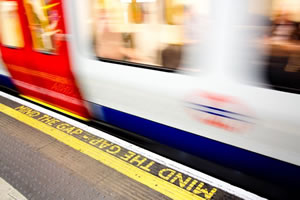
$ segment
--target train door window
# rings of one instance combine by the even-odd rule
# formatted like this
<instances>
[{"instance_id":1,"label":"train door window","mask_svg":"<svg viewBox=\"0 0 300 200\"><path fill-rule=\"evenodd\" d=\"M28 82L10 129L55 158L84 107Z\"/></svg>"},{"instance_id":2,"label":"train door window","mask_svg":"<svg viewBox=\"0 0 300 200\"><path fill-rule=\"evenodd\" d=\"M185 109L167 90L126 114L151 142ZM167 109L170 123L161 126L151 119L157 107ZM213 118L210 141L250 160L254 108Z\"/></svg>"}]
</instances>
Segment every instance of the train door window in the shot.
<instances>
[{"instance_id":1,"label":"train door window","mask_svg":"<svg viewBox=\"0 0 300 200\"><path fill-rule=\"evenodd\" d=\"M255 60L256 63L260 63L260 68L259 72L263 74L263 78L268 87L277 90L295 93L300 93L300 0L272 0L270 1L262 1L267 4L269 9L263 13L254 12L255 4L252 8L252 16L260 20L260 24L256 23L256 27L264 27L265 32L252 38L252 42L251 47L254 52L261 52L262 55L260 60ZM261 7L261 1L255 1L257 2L256 8Z\"/></svg>"},{"instance_id":2,"label":"train door window","mask_svg":"<svg viewBox=\"0 0 300 200\"><path fill-rule=\"evenodd\" d=\"M26 11L27 18L29 23L29 26L31 33L33 45L33 49L40 52L47 53L55 53L57 49L56 47L55 40L56 35L62 31L58 27L58 23L60 19L57 9L58 3L52 3L51 0L23 0Z\"/></svg>"},{"instance_id":3,"label":"train door window","mask_svg":"<svg viewBox=\"0 0 300 200\"><path fill-rule=\"evenodd\" d=\"M184 55L186 55L185 48L193 49L192 55L197 58L197 48L193 48L198 45L202 37L201 33L203 26L207 21L209 0L191 0L187 1L181 0L90 0L90 5L88 9L90 9L88 22L91 24L90 30L93 31L92 37L94 52L99 59L105 61L110 61L143 67L159 69L176 70L183 67ZM80 30L81 33L85 31Z\"/></svg>"},{"instance_id":4,"label":"train door window","mask_svg":"<svg viewBox=\"0 0 300 200\"><path fill-rule=\"evenodd\" d=\"M24 47L24 42L22 30L20 22L20 18L18 14L18 6L17 2L13 1L0 1L0 18L1 22L0 24L1 38L1 42L4 46L12 48L20 48Z\"/></svg>"}]
</instances>

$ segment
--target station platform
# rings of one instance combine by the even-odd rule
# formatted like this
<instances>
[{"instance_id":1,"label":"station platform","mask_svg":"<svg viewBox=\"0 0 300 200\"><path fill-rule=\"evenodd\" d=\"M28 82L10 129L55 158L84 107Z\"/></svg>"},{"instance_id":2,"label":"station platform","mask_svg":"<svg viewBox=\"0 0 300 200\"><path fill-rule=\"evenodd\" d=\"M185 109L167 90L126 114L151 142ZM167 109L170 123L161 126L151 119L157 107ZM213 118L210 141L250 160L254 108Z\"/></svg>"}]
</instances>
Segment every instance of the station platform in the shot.
<instances>
[{"instance_id":1,"label":"station platform","mask_svg":"<svg viewBox=\"0 0 300 200\"><path fill-rule=\"evenodd\" d=\"M0 92L0 178L13 186L26 199L47 200L67 199L98 200L151 199L155 200L166 199L186 200L235 199L264 199L264 198L188 167L127 142L75 120L5 93Z\"/></svg>"}]
</instances>

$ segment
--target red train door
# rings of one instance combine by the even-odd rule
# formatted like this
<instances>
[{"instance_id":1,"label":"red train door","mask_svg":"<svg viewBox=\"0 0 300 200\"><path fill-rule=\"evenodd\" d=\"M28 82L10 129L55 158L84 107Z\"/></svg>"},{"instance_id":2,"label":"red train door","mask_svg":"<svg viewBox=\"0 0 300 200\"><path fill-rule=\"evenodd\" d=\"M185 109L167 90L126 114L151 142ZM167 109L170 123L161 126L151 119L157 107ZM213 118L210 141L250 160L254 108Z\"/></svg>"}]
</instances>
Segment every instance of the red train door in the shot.
<instances>
[{"instance_id":1,"label":"red train door","mask_svg":"<svg viewBox=\"0 0 300 200\"><path fill-rule=\"evenodd\" d=\"M20 93L34 100L49 104L65 111L84 117L88 117L88 113L83 103L72 72L69 57L68 46L66 38L67 33L65 28L64 15L62 7L62 0L1 0L1 11L4 17L13 18L5 23L12 29L11 32L15 32L14 38L10 38L9 33L4 33L2 41L1 48L3 59ZM6 19L1 19L2 22ZM9 11L5 14L8 9Z\"/></svg>"}]
</instances>

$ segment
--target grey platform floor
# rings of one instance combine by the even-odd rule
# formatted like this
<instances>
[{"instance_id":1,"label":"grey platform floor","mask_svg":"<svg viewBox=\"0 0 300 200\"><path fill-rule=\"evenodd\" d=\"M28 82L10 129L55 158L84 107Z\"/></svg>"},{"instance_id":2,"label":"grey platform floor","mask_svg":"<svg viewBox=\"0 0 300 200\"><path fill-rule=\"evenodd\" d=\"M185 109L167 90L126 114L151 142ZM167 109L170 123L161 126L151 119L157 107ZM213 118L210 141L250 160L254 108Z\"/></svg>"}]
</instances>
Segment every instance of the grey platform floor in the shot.
<instances>
[{"instance_id":1,"label":"grey platform floor","mask_svg":"<svg viewBox=\"0 0 300 200\"><path fill-rule=\"evenodd\" d=\"M35 129L25 125L20 122L1 113L0 114L0 176L13 186L28 199L45 200L74 199L99 199L118 199L151 199L155 200L162 199L168 199L167 197L121 174L89 157L71 148L40 132Z\"/></svg>"},{"instance_id":2,"label":"grey platform floor","mask_svg":"<svg viewBox=\"0 0 300 200\"><path fill-rule=\"evenodd\" d=\"M104 165L105 155L100 153L96 148L93 147L93 151L98 151L95 155L101 155L103 159L102 162L94 159L81 152L82 148L90 148L83 146L76 150L46 134L46 129L51 131L55 128L49 125L36 129L34 124L42 122L30 117L32 121L31 125L26 125L26 118L20 117L12 118L8 111L5 111L5 107L18 113L14 108L23 107L18 103L0 96L0 103L2 107L0 114L0 177L10 184L28 199L39 200L102 200L123 200L127 199L134 200L164 200L172 198L183 200L192 199L209 199L213 200L220 199L241 199L232 190L230 193L196 179L193 179L186 174L177 172L171 168L169 169L162 164L157 163L152 166L152 170L147 170L151 176L140 176L134 170L134 177L128 175L132 172L128 166L121 169L120 163L116 160L112 159ZM103 141L99 137L87 132L84 130L79 134L75 134L69 137L86 144L88 143L83 140L91 141ZM148 177L148 181L150 182L157 178L158 173L165 186L160 185L155 182L155 186L146 186L143 178ZM256 195L251 194L249 195L245 190L247 199L257 199ZM165 170L171 170L173 174L169 173L168 178L161 174ZM189 192L188 196L180 194L184 190ZM111 164L118 165L115 169L108 167ZM129 152L124 147L120 152ZM170 175L174 175L171 181L167 182L170 178ZM140 155L133 153L137 159ZM181 176L181 181L175 182ZM130 163L137 162L132 159ZM141 179L134 179L138 176ZM64 124L61 120L59 123ZM58 134L66 134L62 132ZM192 182L187 185L190 180Z\"/></svg>"}]
</instances>

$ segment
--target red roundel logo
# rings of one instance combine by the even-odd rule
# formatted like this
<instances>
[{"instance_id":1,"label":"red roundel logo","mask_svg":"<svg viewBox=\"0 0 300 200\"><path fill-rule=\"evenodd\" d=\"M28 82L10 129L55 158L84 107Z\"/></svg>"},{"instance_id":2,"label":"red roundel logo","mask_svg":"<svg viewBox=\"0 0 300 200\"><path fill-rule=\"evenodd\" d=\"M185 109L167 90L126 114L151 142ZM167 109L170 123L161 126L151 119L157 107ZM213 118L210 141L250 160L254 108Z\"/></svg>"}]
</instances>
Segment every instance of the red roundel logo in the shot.
<instances>
[{"instance_id":1,"label":"red roundel logo","mask_svg":"<svg viewBox=\"0 0 300 200\"><path fill-rule=\"evenodd\" d=\"M206 92L198 92L200 93L195 93L189 96L188 97L185 102L185 105L189 114L195 119L204 124L222 129L233 132L241 132L250 127L254 120L249 114L249 109L244 105L232 97Z\"/></svg>"}]
</instances>

